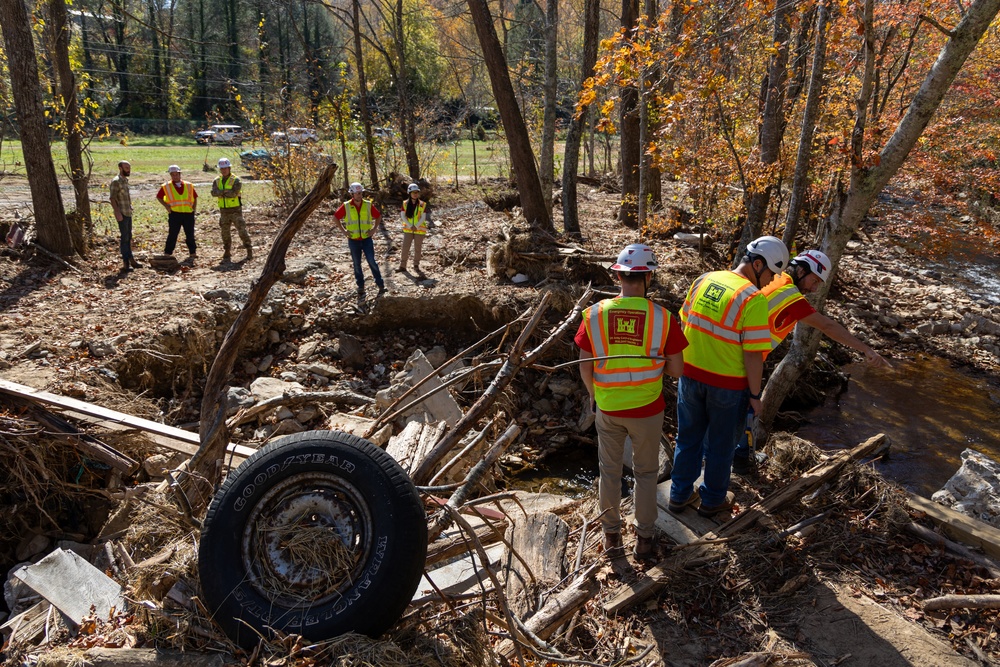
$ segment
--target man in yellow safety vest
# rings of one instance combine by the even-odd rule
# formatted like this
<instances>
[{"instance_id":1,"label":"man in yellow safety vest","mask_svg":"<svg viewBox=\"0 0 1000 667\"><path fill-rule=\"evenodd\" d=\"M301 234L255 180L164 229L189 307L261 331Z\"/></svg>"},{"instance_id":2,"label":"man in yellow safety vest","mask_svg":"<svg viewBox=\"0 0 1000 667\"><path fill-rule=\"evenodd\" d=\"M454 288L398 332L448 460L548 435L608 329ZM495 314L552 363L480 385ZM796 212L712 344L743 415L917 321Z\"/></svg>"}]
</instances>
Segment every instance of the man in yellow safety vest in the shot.
<instances>
[{"instance_id":1,"label":"man in yellow safety vest","mask_svg":"<svg viewBox=\"0 0 1000 667\"><path fill-rule=\"evenodd\" d=\"M657 264L653 251L645 244L631 244L624 249L611 269L616 275L621 287L617 297L600 301L583 312L583 320L575 337L581 360L580 373L595 408L600 472L599 494L605 553L611 558L622 557L621 480L626 437L631 437L633 454L635 521L636 543L632 554L642 560L655 557L654 524L657 517L656 492L659 447L665 407L662 391L664 374L679 378L683 367L683 351L687 344L678 322L667 310L645 297Z\"/></svg>"},{"instance_id":2,"label":"man in yellow safety vest","mask_svg":"<svg viewBox=\"0 0 1000 667\"><path fill-rule=\"evenodd\" d=\"M678 427L668 508L672 512L680 512L700 501L699 514L709 517L727 511L732 507L734 495L728 491L733 455L745 423L748 404L759 414L764 355L771 349L766 298L760 290L788 266L789 254L781 240L770 235L751 241L738 267L734 270L709 272L699 277L690 288L681 312L685 334L690 344L684 351L684 371L678 385L677 411ZM697 490L693 488L704 462L704 481Z\"/></svg>"},{"instance_id":3,"label":"man in yellow safety vest","mask_svg":"<svg viewBox=\"0 0 1000 667\"><path fill-rule=\"evenodd\" d=\"M365 299L364 277L360 260L363 254L378 288L379 297L385 292L385 285L375 258L374 244L372 236L378 228L381 220L381 213L371 200L363 198L364 186L356 181L348 187L352 198L345 202L335 211L334 216L343 232L347 237L353 265L359 303Z\"/></svg>"},{"instance_id":4,"label":"man in yellow safety vest","mask_svg":"<svg viewBox=\"0 0 1000 667\"><path fill-rule=\"evenodd\" d=\"M185 242L189 251L188 261L193 262L196 254L195 231L194 227L197 208L197 193L192 183L181 180L181 168L177 165L169 165L168 170L171 180L161 186L156 197L168 212L168 233L164 253L169 256L173 253L180 230L183 228L185 235Z\"/></svg>"},{"instance_id":5,"label":"man in yellow safety vest","mask_svg":"<svg viewBox=\"0 0 1000 667\"><path fill-rule=\"evenodd\" d=\"M227 158L220 158L217 163L221 175L213 181L211 195L217 198L220 211L220 229L224 253L222 262L227 263L231 261L231 229L234 225L246 251L246 262L253 258L251 239L247 231L245 222L242 212L241 189L241 182L239 178L231 174L231 161Z\"/></svg>"},{"instance_id":6,"label":"man in yellow safety vest","mask_svg":"<svg viewBox=\"0 0 1000 667\"><path fill-rule=\"evenodd\" d=\"M761 290L768 302L768 320L773 351L794 329L798 322L814 327L835 341L861 352L869 364L875 367L890 367L889 363L872 348L854 336L841 324L816 310L804 297L802 293L813 293L829 278L832 268L832 263L826 254L818 250L807 250L790 260L788 270L780 274ZM732 471L745 476L752 470L757 462L756 457L752 461L748 437L743 437L737 447L734 457Z\"/></svg>"}]
</instances>

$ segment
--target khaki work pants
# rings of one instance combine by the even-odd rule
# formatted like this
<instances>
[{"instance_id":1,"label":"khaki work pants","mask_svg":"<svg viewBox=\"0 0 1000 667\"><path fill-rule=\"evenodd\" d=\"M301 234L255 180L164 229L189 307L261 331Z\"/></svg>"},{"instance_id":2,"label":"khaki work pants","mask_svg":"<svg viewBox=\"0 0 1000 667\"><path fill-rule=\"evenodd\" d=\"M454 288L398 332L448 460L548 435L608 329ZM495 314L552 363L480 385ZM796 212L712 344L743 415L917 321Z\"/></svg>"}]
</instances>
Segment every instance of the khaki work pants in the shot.
<instances>
[{"instance_id":1,"label":"khaki work pants","mask_svg":"<svg viewBox=\"0 0 1000 667\"><path fill-rule=\"evenodd\" d=\"M400 269L405 270L409 255L411 243L413 244L414 254L414 259L413 264L416 271L420 271L420 262L422 255L422 246L425 235L403 232L402 248L400 258Z\"/></svg>"},{"instance_id":2,"label":"khaki work pants","mask_svg":"<svg viewBox=\"0 0 1000 667\"><path fill-rule=\"evenodd\" d=\"M234 225L245 248L250 249L252 245L245 223L242 213L242 207L236 207L234 208L220 209L220 229L224 252L226 256L230 255L232 241L231 228Z\"/></svg>"},{"instance_id":3,"label":"khaki work pants","mask_svg":"<svg viewBox=\"0 0 1000 667\"><path fill-rule=\"evenodd\" d=\"M654 537L654 524L658 516L656 500L656 482L659 466L659 449L664 415L662 411L652 416L644 418L629 418L610 416L599 410L596 416L600 475L599 496L602 528L605 533L621 533L622 523L620 508L621 502L621 483L624 449L626 437L631 437L633 454L632 469L635 477L634 498L636 534L643 537Z\"/></svg>"}]
</instances>

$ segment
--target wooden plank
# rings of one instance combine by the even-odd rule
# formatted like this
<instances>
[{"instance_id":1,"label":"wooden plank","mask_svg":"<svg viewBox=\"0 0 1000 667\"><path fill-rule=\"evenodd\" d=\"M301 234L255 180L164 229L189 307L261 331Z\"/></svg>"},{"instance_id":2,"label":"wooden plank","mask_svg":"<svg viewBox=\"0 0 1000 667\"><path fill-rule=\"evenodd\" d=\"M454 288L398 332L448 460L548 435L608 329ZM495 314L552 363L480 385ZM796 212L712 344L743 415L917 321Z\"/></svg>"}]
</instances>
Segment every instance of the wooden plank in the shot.
<instances>
[{"instance_id":1,"label":"wooden plank","mask_svg":"<svg viewBox=\"0 0 1000 667\"><path fill-rule=\"evenodd\" d=\"M699 515L694 506L686 508L683 512L676 514L670 513L668 507L671 481L667 480L658 485L656 491L656 499L660 517L656 523L678 544L684 544L695 540L677 541L693 534L698 539L703 535L716 529L719 524L713 520ZM701 477L695 483L695 489L700 483Z\"/></svg>"},{"instance_id":2,"label":"wooden plank","mask_svg":"<svg viewBox=\"0 0 1000 667\"><path fill-rule=\"evenodd\" d=\"M888 440L884 434L879 434L850 450L840 452L805 473L799 478L778 490L721 526L716 531L705 534L702 539L708 540L735 535L751 527L758 521L803 496L837 474L850 461L860 459L873 454L886 446ZM704 556L717 545L703 545L687 549L679 554L672 555L645 572L643 576L634 582L626 585L603 604L605 614L614 615L652 596L664 586L670 574L683 569L687 564Z\"/></svg>"},{"instance_id":3,"label":"wooden plank","mask_svg":"<svg viewBox=\"0 0 1000 667\"><path fill-rule=\"evenodd\" d=\"M473 541L460 530L444 531L439 539L428 545L427 557L425 563L426 569L440 562L468 552L473 548ZM481 518L471 517L469 521L474 525L476 537L484 547L499 542L507 525L507 521L493 522L492 526L485 523Z\"/></svg>"},{"instance_id":4,"label":"wooden plank","mask_svg":"<svg viewBox=\"0 0 1000 667\"><path fill-rule=\"evenodd\" d=\"M974 518L915 494L909 494L908 505L911 509L924 513L936 523L940 525L949 536L958 541L981 549L994 558L1000 558L1000 530Z\"/></svg>"},{"instance_id":5,"label":"wooden plank","mask_svg":"<svg viewBox=\"0 0 1000 667\"><path fill-rule=\"evenodd\" d=\"M80 400L54 394L23 385L0 379L0 393L5 393L49 406L66 415L117 430L139 430L158 446L191 455L198 451L200 444L199 434L91 404ZM238 457L235 462L238 463L251 455L255 449L240 445L230 444L227 449Z\"/></svg>"}]
</instances>

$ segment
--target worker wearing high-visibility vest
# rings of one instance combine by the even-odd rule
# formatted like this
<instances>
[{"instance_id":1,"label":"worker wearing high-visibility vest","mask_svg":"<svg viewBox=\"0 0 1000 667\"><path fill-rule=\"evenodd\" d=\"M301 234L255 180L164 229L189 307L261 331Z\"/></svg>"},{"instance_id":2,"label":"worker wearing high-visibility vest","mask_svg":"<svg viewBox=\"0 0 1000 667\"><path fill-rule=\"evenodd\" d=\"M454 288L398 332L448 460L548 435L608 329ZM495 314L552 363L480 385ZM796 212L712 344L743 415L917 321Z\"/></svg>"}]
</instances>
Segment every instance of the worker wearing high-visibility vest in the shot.
<instances>
[{"instance_id":1,"label":"worker wearing high-visibility vest","mask_svg":"<svg viewBox=\"0 0 1000 667\"><path fill-rule=\"evenodd\" d=\"M335 211L334 216L338 222L343 233L347 236L353 264L359 303L365 299L365 282L360 259L363 253L378 288L379 297L385 292L384 282L375 258L374 244L372 236L380 225L381 213L371 200L363 198L364 186L356 181L348 187L352 198L345 202Z\"/></svg>"},{"instance_id":2,"label":"worker wearing high-visibility vest","mask_svg":"<svg viewBox=\"0 0 1000 667\"><path fill-rule=\"evenodd\" d=\"M423 240L427 232L427 226L426 202L420 199L420 186L416 183L411 183L407 189L407 198L402 205L400 215L402 226L402 245L398 270L405 273L411 244L414 250L413 261L414 270L418 274L422 274L420 267Z\"/></svg>"},{"instance_id":3,"label":"worker wearing high-visibility vest","mask_svg":"<svg viewBox=\"0 0 1000 667\"><path fill-rule=\"evenodd\" d=\"M666 404L662 395L664 374L679 378L683 367L683 351L687 344L679 323L667 310L645 297L657 264L653 251L645 244L632 244L625 248L611 267L622 287L617 297L603 300L585 310L575 341L580 349L580 373L595 408L600 472L599 494L605 553L611 558L623 556L621 505L621 480L626 437L632 442L632 467L635 478L634 499L636 540L632 555L643 560L655 557L654 524L657 518L656 481L659 468L658 454Z\"/></svg>"},{"instance_id":4,"label":"worker wearing high-visibility vest","mask_svg":"<svg viewBox=\"0 0 1000 667\"><path fill-rule=\"evenodd\" d=\"M180 167L176 165L170 165L167 170L171 180L161 186L156 197L168 212L168 234L165 246L164 254L172 255L181 229L184 230L186 244L189 251L188 261L193 263L196 253L195 231L194 227L197 210L197 193L192 183L182 180Z\"/></svg>"},{"instance_id":5,"label":"worker wearing high-visibility vest","mask_svg":"<svg viewBox=\"0 0 1000 667\"><path fill-rule=\"evenodd\" d=\"M211 195L217 198L220 211L220 232L224 251L222 262L227 263L231 261L231 247L232 241L231 230L234 225L247 253L244 262L253 259L251 238L248 233L242 211L241 190L241 179L231 174L231 161L227 158L220 158L217 163L221 175L213 181Z\"/></svg>"},{"instance_id":6,"label":"worker wearing high-visibility vest","mask_svg":"<svg viewBox=\"0 0 1000 667\"><path fill-rule=\"evenodd\" d=\"M668 509L678 513L700 501L699 515L712 516L731 510L735 495L728 491L734 451L745 426L748 405L759 415L761 404L763 357L771 348L766 298L760 290L788 266L789 252L781 240L769 235L751 241L738 267L734 270L709 272L696 279L688 293L680 315L690 346L684 350L684 372L678 384L677 412L678 430L671 479L671 488ZM694 483L701 472L704 459L704 482L695 490Z\"/></svg>"},{"instance_id":7,"label":"worker wearing high-visibility vest","mask_svg":"<svg viewBox=\"0 0 1000 667\"><path fill-rule=\"evenodd\" d=\"M813 293L830 278L832 263L826 254L818 250L809 250L799 254L790 260L787 271L780 274L761 290L768 302L768 317L772 350L791 334L799 322L817 329L833 340L861 352L872 367L892 367L885 359L869 346L855 337L841 324L816 310L805 298L803 293ZM735 452L732 469L736 474L747 474L752 471L762 454L753 457L748 439L745 435L740 441ZM752 423L747 426L752 429Z\"/></svg>"}]
</instances>

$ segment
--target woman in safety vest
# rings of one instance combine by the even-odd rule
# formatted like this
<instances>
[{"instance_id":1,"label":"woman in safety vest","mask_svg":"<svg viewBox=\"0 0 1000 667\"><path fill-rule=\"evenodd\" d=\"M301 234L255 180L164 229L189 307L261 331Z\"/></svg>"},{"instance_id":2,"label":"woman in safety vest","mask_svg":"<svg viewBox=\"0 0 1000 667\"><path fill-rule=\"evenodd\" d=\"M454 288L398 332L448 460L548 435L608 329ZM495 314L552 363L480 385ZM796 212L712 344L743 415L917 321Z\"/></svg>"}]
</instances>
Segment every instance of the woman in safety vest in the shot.
<instances>
[{"instance_id":1,"label":"woman in safety vest","mask_svg":"<svg viewBox=\"0 0 1000 667\"><path fill-rule=\"evenodd\" d=\"M683 351L688 343L676 318L665 309L645 297L657 264L652 250L642 243L626 246L611 269L620 283L620 294L612 299L605 299L585 310L575 341L580 350L580 373L596 412L600 474L599 493L605 552L609 558L622 557L621 480L625 440L631 437L633 456L636 542L632 555L643 560L655 557L654 524L657 518L656 485L659 446L666 404L662 395L664 373L679 378L683 370Z\"/></svg>"},{"instance_id":2,"label":"woman in safety vest","mask_svg":"<svg viewBox=\"0 0 1000 667\"><path fill-rule=\"evenodd\" d=\"M415 272L419 275L423 274L420 268L423 241L427 231L426 202L420 199L420 188L418 184L412 182L407 189L408 197L402 204L400 216L402 224L403 239L400 260L399 271L405 272L411 244L412 243L414 251L413 264Z\"/></svg>"}]
</instances>

